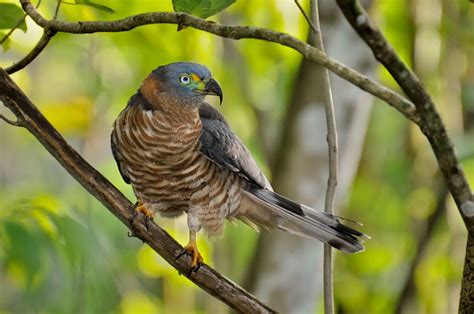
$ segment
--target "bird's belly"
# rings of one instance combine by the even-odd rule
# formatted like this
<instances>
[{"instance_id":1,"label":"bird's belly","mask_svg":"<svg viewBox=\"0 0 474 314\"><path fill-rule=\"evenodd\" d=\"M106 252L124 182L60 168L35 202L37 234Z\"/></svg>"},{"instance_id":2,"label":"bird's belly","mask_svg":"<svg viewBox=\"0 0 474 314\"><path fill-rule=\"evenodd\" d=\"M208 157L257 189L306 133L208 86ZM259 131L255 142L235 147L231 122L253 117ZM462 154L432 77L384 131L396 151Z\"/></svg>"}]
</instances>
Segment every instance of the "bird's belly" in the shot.
<instances>
[{"instance_id":1,"label":"bird's belly","mask_svg":"<svg viewBox=\"0 0 474 314\"><path fill-rule=\"evenodd\" d=\"M194 193L200 193L205 187L208 191L208 201L199 205L198 214L202 227L211 234L218 233L224 219L232 215L240 203L240 184L239 177L227 170L221 168L197 152L185 158L185 162L167 164L152 162L144 162L141 166L129 167L128 171L134 191L138 199L148 207L158 212L161 216L170 217L179 215L183 212L188 212L191 198Z\"/></svg>"},{"instance_id":2,"label":"bird's belly","mask_svg":"<svg viewBox=\"0 0 474 314\"><path fill-rule=\"evenodd\" d=\"M191 200L201 198L205 200L198 204L197 215L202 227L211 235L220 234L225 218L233 215L240 203L240 177L231 171L219 166L205 157L200 151L200 144L199 140L201 128L199 120L199 125L181 124L174 126L159 117L159 112L154 113L137 111L135 107L131 107L128 112L126 110L116 121L113 139L120 154L122 171L129 178L136 196L148 209L153 209L163 216L175 216L188 211L191 205ZM202 195L204 190L209 195Z\"/></svg>"}]
</instances>

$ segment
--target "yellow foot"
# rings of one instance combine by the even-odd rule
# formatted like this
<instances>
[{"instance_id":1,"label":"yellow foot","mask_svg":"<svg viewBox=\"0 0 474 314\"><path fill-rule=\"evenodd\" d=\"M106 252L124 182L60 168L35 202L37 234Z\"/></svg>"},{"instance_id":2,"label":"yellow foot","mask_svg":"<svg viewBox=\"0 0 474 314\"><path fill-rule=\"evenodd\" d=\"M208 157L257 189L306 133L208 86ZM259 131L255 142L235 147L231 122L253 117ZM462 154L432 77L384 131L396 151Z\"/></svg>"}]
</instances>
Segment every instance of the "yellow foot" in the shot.
<instances>
[{"instance_id":1,"label":"yellow foot","mask_svg":"<svg viewBox=\"0 0 474 314\"><path fill-rule=\"evenodd\" d=\"M140 201L138 201L137 205L135 208L136 213L140 213L142 214L150 220L153 220L155 216L154 212L145 207L143 203Z\"/></svg>"},{"instance_id":2,"label":"yellow foot","mask_svg":"<svg viewBox=\"0 0 474 314\"><path fill-rule=\"evenodd\" d=\"M153 211L148 209L144 205L141 201L138 201L135 206L134 211L134 212L130 218L130 222L133 226L133 224L136 218L139 214L143 214L145 217L145 222L147 230L148 230L149 225L149 221L153 221L155 215Z\"/></svg>"},{"instance_id":3,"label":"yellow foot","mask_svg":"<svg viewBox=\"0 0 474 314\"><path fill-rule=\"evenodd\" d=\"M192 257L191 268L188 274L188 277L193 272L197 271L200 267L204 260L198 250L198 248L195 241L190 241L184 248L182 252L176 257L176 261L178 259L182 256L187 253L191 253Z\"/></svg>"}]
</instances>

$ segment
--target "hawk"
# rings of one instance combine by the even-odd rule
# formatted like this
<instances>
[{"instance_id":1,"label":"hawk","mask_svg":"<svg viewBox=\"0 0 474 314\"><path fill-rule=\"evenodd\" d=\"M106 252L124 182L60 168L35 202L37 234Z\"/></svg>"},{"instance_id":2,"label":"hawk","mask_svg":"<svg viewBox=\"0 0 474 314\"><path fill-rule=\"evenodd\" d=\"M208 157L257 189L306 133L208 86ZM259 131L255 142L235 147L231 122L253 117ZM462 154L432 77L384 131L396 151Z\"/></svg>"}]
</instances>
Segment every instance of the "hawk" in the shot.
<instances>
[{"instance_id":1,"label":"hawk","mask_svg":"<svg viewBox=\"0 0 474 314\"><path fill-rule=\"evenodd\" d=\"M223 232L225 220L239 219L253 227L268 229L277 228L297 235L315 238L345 252L354 253L364 249L360 242L364 234L343 224L334 216L302 205L274 192L269 182L258 166L249 151L235 134L219 111L204 101L207 94L218 96L222 104L223 94L221 88L205 66L188 62L179 62L158 67L147 76L114 123L111 138L112 151L120 172L125 182L131 185L137 198L136 212L152 220L156 212L165 217L176 217L186 212L189 231L189 241L184 250L192 254L191 269L196 269L203 261L196 244L196 234L202 229L210 236L219 236Z\"/></svg>"}]
</instances>

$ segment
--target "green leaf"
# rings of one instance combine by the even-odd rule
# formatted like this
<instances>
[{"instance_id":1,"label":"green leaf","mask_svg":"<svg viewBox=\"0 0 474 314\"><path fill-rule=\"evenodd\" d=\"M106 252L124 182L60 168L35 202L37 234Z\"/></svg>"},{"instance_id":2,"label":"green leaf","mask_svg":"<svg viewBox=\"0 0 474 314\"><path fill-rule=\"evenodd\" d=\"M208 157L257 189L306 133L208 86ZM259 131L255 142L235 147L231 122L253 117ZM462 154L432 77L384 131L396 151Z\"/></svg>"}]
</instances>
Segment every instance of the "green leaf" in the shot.
<instances>
[{"instance_id":1,"label":"green leaf","mask_svg":"<svg viewBox=\"0 0 474 314\"><path fill-rule=\"evenodd\" d=\"M108 13L115 13L115 11L111 8L104 5L93 2L89 0L75 0L75 3L78 5L82 5L91 7L99 10L104 11Z\"/></svg>"},{"instance_id":2,"label":"green leaf","mask_svg":"<svg viewBox=\"0 0 474 314\"><path fill-rule=\"evenodd\" d=\"M16 5L11 3L0 3L0 29L11 29L15 27L24 17L24 13L22 9ZM17 27L25 32L26 32L27 28L25 21L23 20L21 24Z\"/></svg>"},{"instance_id":3,"label":"green leaf","mask_svg":"<svg viewBox=\"0 0 474 314\"><path fill-rule=\"evenodd\" d=\"M172 0L174 10L177 12L182 12L194 15L201 18L207 18L218 13L226 8L235 2L237 0Z\"/></svg>"},{"instance_id":4,"label":"green leaf","mask_svg":"<svg viewBox=\"0 0 474 314\"><path fill-rule=\"evenodd\" d=\"M8 239L5 248L8 264L17 264L26 273L28 282L31 282L32 278L41 270L41 240L37 233L31 231L23 225L17 222L7 221L2 226Z\"/></svg>"},{"instance_id":5,"label":"green leaf","mask_svg":"<svg viewBox=\"0 0 474 314\"><path fill-rule=\"evenodd\" d=\"M11 44L10 37L9 37L4 41L2 43L2 47L3 51L8 51L6 50L10 49ZM6 34L7 33L1 32L0 33L0 41L3 40L3 39Z\"/></svg>"}]
</instances>

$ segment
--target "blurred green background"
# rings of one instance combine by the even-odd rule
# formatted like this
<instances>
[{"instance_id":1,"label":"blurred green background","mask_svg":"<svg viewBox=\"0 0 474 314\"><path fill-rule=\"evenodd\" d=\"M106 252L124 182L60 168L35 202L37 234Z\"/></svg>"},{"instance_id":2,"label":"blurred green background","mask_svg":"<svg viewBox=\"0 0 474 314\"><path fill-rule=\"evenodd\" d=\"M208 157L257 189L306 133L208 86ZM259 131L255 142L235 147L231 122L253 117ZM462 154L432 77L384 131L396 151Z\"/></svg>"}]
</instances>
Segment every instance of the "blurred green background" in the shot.
<instances>
[{"instance_id":1,"label":"blurred green background","mask_svg":"<svg viewBox=\"0 0 474 314\"><path fill-rule=\"evenodd\" d=\"M210 301L211 297L193 285L139 240L127 237L127 229L67 174L30 134L0 121L0 313L210 313L227 309ZM109 137L112 122L148 73L158 65L184 60L206 64L223 88L226 99L221 109L235 131L245 142L269 177L272 175L259 132L262 113L265 117L270 150L277 137L302 59L299 54L281 46L254 40L239 40L230 56L223 39L189 28L176 33L176 25L151 25L128 32L86 35L58 34L40 56L24 70L12 76L30 98L78 151L133 201L132 189L123 182L110 152ZM413 260L417 255L420 236L427 227L432 231L414 273L414 282L408 293L413 297L405 309L406 313L451 313L457 309L465 246L465 229L451 198L445 193L431 149L417 128L388 106L377 101L372 111L360 164L348 200L337 212L364 223L363 231L372 236L364 253L353 256L336 255L335 270L336 307L340 313L392 313L399 299ZM465 0L387 0L372 4L370 12L402 57L418 74L438 104L470 181L474 182L474 6ZM262 26L287 32L305 39L308 27L293 1L239 1L212 19L223 23ZM224 238L212 243L203 236L198 239L206 261L220 270L217 254L229 256L233 261L224 274L239 283L243 282L255 249L258 234L241 224L227 226ZM114 19L148 11L173 11L171 1L102 1L116 11L113 15L90 7L62 4L59 17L65 21ZM28 52L43 32L28 18L26 33L18 30L11 36L10 48L0 53L0 66L7 67ZM183 244L187 241L186 221L183 217L177 220L158 219L158 223ZM44 0L39 10L47 17L52 17L56 1ZM386 72L380 69L377 76L386 85L398 89ZM242 72L246 75L246 92L242 92ZM12 117L2 105L0 112Z\"/></svg>"}]
</instances>

